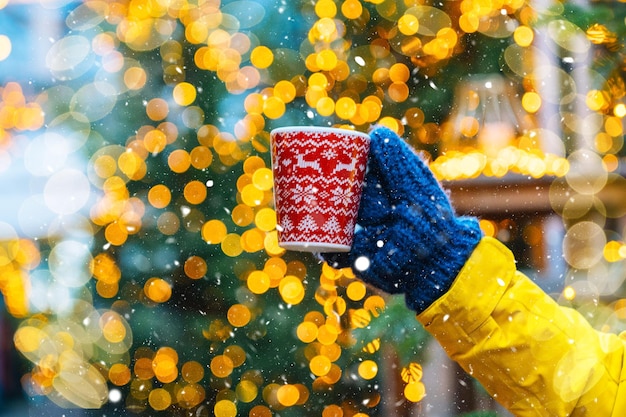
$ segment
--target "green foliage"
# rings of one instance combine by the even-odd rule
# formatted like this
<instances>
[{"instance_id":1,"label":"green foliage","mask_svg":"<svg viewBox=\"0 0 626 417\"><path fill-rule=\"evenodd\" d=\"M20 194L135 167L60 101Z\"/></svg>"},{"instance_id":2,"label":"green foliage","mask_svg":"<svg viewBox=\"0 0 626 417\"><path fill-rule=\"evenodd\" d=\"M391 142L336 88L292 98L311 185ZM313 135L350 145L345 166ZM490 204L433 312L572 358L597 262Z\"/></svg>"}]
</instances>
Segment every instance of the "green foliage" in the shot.
<instances>
[{"instance_id":1,"label":"green foliage","mask_svg":"<svg viewBox=\"0 0 626 417\"><path fill-rule=\"evenodd\" d=\"M387 299L387 308L377 317L373 318L369 325L365 328L353 330L353 335L356 341L355 349L361 349L373 340L378 339L394 347L401 366L404 366L411 362L421 362L424 355L423 349L430 337L421 324L417 320L414 312L408 309L404 302L404 297L400 295L392 296Z\"/></svg>"},{"instance_id":2,"label":"green foliage","mask_svg":"<svg viewBox=\"0 0 626 417\"><path fill-rule=\"evenodd\" d=\"M476 412L465 413L459 416L460 417L498 417L498 414L492 411L474 411Z\"/></svg>"}]
</instances>

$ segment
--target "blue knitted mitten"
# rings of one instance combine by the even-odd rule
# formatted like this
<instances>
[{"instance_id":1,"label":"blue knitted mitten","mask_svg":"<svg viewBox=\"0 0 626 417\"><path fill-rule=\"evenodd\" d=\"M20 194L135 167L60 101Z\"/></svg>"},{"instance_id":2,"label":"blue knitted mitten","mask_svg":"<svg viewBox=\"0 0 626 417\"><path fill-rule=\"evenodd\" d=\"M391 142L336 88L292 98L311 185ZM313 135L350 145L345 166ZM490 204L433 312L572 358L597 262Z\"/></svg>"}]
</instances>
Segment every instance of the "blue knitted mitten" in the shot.
<instances>
[{"instance_id":1,"label":"blue knitted mitten","mask_svg":"<svg viewBox=\"0 0 626 417\"><path fill-rule=\"evenodd\" d=\"M321 256L332 266L337 268L351 266L358 277L388 293L404 293L407 305L419 313L446 292L482 236L477 220L470 217L456 217L447 196L429 169L415 152L396 134L389 129L382 127L371 132L371 148L358 221L359 226L350 253L325 253Z\"/></svg>"}]
</instances>

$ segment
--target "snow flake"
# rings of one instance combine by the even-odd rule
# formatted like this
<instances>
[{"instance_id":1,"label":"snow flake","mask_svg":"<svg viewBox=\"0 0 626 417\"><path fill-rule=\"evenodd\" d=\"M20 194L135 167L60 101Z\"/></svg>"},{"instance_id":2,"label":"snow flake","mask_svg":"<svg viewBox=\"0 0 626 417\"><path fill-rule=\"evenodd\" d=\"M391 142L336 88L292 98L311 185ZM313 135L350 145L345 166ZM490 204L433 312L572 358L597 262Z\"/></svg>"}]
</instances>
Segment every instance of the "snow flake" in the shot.
<instances>
[{"instance_id":1,"label":"snow flake","mask_svg":"<svg viewBox=\"0 0 626 417\"><path fill-rule=\"evenodd\" d=\"M354 266L356 270L361 272L365 271L369 268L370 264L370 259L364 256L360 256L355 260L354 265Z\"/></svg>"}]
</instances>

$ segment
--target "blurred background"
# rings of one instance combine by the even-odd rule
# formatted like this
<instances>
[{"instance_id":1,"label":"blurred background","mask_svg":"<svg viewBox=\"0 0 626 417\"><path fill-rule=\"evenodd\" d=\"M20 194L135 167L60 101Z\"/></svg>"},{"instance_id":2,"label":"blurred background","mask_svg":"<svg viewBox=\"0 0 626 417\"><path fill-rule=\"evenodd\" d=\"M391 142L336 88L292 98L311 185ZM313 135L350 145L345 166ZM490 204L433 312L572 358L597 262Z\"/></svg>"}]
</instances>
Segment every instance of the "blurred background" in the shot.
<instances>
[{"instance_id":1,"label":"blurred background","mask_svg":"<svg viewBox=\"0 0 626 417\"><path fill-rule=\"evenodd\" d=\"M387 125L423 154L447 189L459 213L480 216L482 229L514 250L519 267L562 304L578 309L601 331L619 332L626 329L624 214L626 210L624 153L626 5L619 1L473 0L434 2L423 0L201 0L0 1L0 415L63 416L304 416L508 416L473 379L461 372L427 336L401 298L387 296L361 284L350 270L334 270L308 254L286 252L278 246L269 155L269 130L284 125L344 126L367 132L373 125Z\"/></svg>"}]
</instances>

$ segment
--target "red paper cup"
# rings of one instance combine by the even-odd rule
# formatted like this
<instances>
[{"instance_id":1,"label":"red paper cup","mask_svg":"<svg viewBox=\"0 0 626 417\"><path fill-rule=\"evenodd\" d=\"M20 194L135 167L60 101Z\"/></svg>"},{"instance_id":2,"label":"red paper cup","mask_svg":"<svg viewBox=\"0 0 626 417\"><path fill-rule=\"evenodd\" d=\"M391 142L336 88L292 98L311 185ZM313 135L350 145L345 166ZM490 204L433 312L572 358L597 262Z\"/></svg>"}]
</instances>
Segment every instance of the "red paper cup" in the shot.
<instances>
[{"instance_id":1,"label":"red paper cup","mask_svg":"<svg viewBox=\"0 0 626 417\"><path fill-rule=\"evenodd\" d=\"M312 252L348 252L352 244L369 150L370 139L367 134L346 129L311 127L285 127L271 130L271 154L274 179L274 199L277 214L279 245L288 250Z\"/></svg>"}]
</instances>

